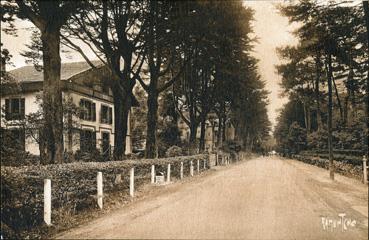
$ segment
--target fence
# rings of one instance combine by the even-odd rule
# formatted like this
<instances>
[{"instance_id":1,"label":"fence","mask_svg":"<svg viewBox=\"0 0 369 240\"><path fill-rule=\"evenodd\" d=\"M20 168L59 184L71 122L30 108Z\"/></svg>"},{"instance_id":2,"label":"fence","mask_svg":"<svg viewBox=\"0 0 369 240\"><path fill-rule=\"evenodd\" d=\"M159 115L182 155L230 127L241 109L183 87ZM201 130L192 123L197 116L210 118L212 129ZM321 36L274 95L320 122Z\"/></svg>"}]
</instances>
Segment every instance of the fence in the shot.
<instances>
[{"instance_id":1,"label":"fence","mask_svg":"<svg viewBox=\"0 0 369 240\"><path fill-rule=\"evenodd\" d=\"M22 167L18 168L8 167L1 170L3 181L2 196L4 200L1 204L2 217L1 221L16 231L34 227L44 222L46 225L57 224L59 218L58 209L71 209L74 213L87 208L96 208L103 209L106 195L112 192L125 192L131 197L135 197L135 188L146 183L156 184L157 173L164 173L166 177L166 183L171 182L174 178L180 180L187 176L194 176L196 166L196 175L211 168L215 165L227 165L240 159L239 155L232 160L230 154L218 153L219 154L201 155L161 159L149 159L134 161L116 161L101 163L77 163L41 166ZM40 183L42 179L44 182L42 190ZM43 211L43 216L39 213Z\"/></svg>"}]
</instances>

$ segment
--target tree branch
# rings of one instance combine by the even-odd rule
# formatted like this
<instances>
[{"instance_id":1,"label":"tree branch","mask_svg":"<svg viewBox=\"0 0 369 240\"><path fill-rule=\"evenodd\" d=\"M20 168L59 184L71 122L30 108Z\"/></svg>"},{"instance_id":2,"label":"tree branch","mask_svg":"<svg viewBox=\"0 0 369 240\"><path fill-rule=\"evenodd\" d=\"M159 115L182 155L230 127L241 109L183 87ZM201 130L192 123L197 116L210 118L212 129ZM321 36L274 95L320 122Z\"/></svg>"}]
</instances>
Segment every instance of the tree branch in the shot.
<instances>
[{"instance_id":1,"label":"tree branch","mask_svg":"<svg viewBox=\"0 0 369 240\"><path fill-rule=\"evenodd\" d=\"M18 4L21 14L25 15L41 32L43 32L46 26L46 21L41 17L34 12L30 7L26 5L24 1L20 0L16 0L17 5Z\"/></svg>"}]
</instances>

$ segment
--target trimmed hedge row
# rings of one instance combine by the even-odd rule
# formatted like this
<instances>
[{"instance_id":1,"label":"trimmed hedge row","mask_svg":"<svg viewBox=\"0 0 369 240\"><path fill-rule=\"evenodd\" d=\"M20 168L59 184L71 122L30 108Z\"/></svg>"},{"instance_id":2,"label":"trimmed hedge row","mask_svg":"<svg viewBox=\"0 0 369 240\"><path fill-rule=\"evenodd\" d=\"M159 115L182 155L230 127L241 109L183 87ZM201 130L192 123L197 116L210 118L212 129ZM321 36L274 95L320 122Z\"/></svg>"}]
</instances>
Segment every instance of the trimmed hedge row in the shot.
<instances>
[{"instance_id":1,"label":"trimmed hedge row","mask_svg":"<svg viewBox=\"0 0 369 240\"><path fill-rule=\"evenodd\" d=\"M129 190L129 169L135 166L135 188L150 182L151 174L151 165L155 165L156 172L160 171L166 173L167 169L167 164L171 162L171 178L180 178L180 162L184 162L184 176L189 175L189 171L190 161L193 161L195 171L198 158L200 160L203 168L203 161L208 161L208 155L194 155L157 159L151 159L99 162L82 162L63 164L57 164L41 166L5 167L1 167L1 175L2 183L1 194L2 198L1 205L1 224L15 232L22 232L43 224L43 193L44 179L51 179L52 183L52 214L53 224L58 224L60 209L70 211L74 214L87 209L97 207L96 194L97 189L96 182L97 172L101 171L103 174L104 195L114 192L125 192L128 196ZM120 173L122 177L122 182L116 183L116 177Z\"/></svg>"},{"instance_id":2,"label":"trimmed hedge row","mask_svg":"<svg viewBox=\"0 0 369 240\"><path fill-rule=\"evenodd\" d=\"M362 157L365 153L365 152L361 150L349 149L333 149L333 153L336 154L340 154L344 155L355 156ZM305 152L308 152L317 153L328 154L328 150L326 149L312 149L308 151ZM304 152L306 151L302 151Z\"/></svg>"},{"instance_id":3,"label":"trimmed hedge row","mask_svg":"<svg viewBox=\"0 0 369 240\"><path fill-rule=\"evenodd\" d=\"M363 179L362 178L363 171L362 169L362 165L354 165L346 162L340 161L334 161L335 170L336 172L346 176L353 177L359 180ZM293 158L306 163L317 166L322 168L329 169L329 160L325 158L316 157L300 155L293 155Z\"/></svg>"},{"instance_id":4,"label":"trimmed hedge row","mask_svg":"<svg viewBox=\"0 0 369 240\"><path fill-rule=\"evenodd\" d=\"M345 163L350 164L355 166L362 165L362 156L356 156L344 154L339 154L335 153L333 154L334 160ZM327 159L329 158L329 154L327 153L319 153L311 151L301 151L299 155L310 157L317 157Z\"/></svg>"}]
</instances>

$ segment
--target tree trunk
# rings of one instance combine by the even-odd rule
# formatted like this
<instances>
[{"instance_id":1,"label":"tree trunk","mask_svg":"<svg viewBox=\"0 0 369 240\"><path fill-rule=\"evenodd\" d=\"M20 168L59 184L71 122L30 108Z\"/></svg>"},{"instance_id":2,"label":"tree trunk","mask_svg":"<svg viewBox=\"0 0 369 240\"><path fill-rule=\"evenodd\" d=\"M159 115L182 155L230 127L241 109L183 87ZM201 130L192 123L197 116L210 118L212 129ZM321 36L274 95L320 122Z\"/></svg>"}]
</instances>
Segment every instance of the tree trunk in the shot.
<instances>
[{"instance_id":1,"label":"tree trunk","mask_svg":"<svg viewBox=\"0 0 369 240\"><path fill-rule=\"evenodd\" d=\"M47 152L46 154L47 162L52 163L62 163L63 161L64 144L63 137L63 118L62 97L62 93L60 83L60 72L61 68L60 49L60 29L52 29L46 28L46 30L41 33L41 37L43 48L44 79L43 86L43 106L45 123L43 136L47 139L43 139L47 142Z\"/></svg>"},{"instance_id":2,"label":"tree trunk","mask_svg":"<svg viewBox=\"0 0 369 240\"><path fill-rule=\"evenodd\" d=\"M323 128L323 124L321 115L320 106L320 92L319 88L320 82L320 71L321 65L320 58L320 54L317 54L316 61L316 65L315 63L316 68L316 72L315 87L315 94L316 106L317 122L317 126L318 130L321 130Z\"/></svg>"},{"instance_id":3,"label":"tree trunk","mask_svg":"<svg viewBox=\"0 0 369 240\"><path fill-rule=\"evenodd\" d=\"M223 128L223 124L222 117L219 117L218 120L218 125L217 140L217 148L221 148L223 145L223 139L222 134L223 130L222 130Z\"/></svg>"},{"instance_id":4,"label":"tree trunk","mask_svg":"<svg viewBox=\"0 0 369 240\"><path fill-rule=\"evenodd\" d=\"M47 150L46 139L47 138L43 137L44 131L44 129L39 129L39 144L40 160L41 164L45 165L48 164L48 159Z\"/></svg>"},{"instance_id":5,"label":"tree trunk","mask_svg":"<svg viewBox=\"0 0 369 240\"><path fill-rule=\"evenodd\" d=\"M147 108L148 106L147 119L147 126L146 147L146 158L157 158L157 144L156 137L157 133L158 105L158 94L156 90L156 86L150 86L151 88L149 92L148 90Z\"/></svg>"},{"instance_id":6,"label":"tree trunk","mask_svg":"<svg viewBox=\"0 0 369 240\"><path fill-rule=\"evenodd\" d=\"M305 102L303 102L304 108L304 112L305 128L307 133L310 134L310 118L309 114L310 116L310 111L309 106L307 106Z\"/></svg>"},{"instance_id":7,"label":"tree trunk","mask_svg":"<svg viewBox=\"0 0 369 240\"><path fill-rule=\"evenodd\" d=\"M205 148L205 142L206 126L206 115L204 114L202 114L201 119L201 124L200 135L199 150L200 154L202 152L204 152Z\"/></svg>"},{"instance_id":8,"label":"tree trunk","mask_svg":"<svg viewBox=\"0 0 369 240\"><path fill-rule=\"evenodd\" d=\"M367 157L369 157L369 57L367 60L367 71L366 88L365 99L364 100L366 104L366 109L365 113L366 121L366 137L364 137L365 141L363 148L366 153ZM367 39L367 52L369 55L369 6L368 1L363 1L363 5L365 16L366 23Z\"/></svg>"},{"instance_id":9,"label":"tree trunk","mask_svg":"<svg viewBox=\"0 0 369 240\"><path fill-rule=\"evenodd\" d=\"M74 152L73 151L73 118L72 113L69 112L67 115L67 132L68 142L68 146L67 151L70 153Z\"/></svg>"},{"instance_id":10,"label":"tree trunk","mask_svg":"<svg viewBox=\"0 0 369 240\"><path fill-rule=\"evenodd\" d=\"M246 133L245 148L247 151L250 151L250 133L248 128L247 127Z\"/></svg>"},{"instance_id":11,"label":"tree trunk","mask_svg":"<svg viewBox=\"0 0 369 240\"><path fill-rule=\"evenodd\" d=\"M308 124L307 133L311 133L311 124L312 126L311 121L311 111L310 106L311 105L307 106L307 122Z\"/></svg>"},{"instance_id":12,"label":"tree trunk","mask_svg":"<svg viewBox=\"0 0 369 240\"><path fill-rule=\"evenodd\" d=\"M226 117L224 116L222 120L223 120L222 136L223 142L227 140L226 131Z\"/></svg>"},{"instance_id":13,"label":"tree trunk","mask_svg":"<svg viewBox=\"0 0 369 240\"><path fill-rule=\"evenodd\" d=\"M347 93L348 94L344 99L343 114L343 120L344 122L343 121L344 126L347 126L348 122L348 104L350 96L349 90Z\"/></svg>"},{"instance_id":14,"label":"tree trunk","mask_svg":"<svg viewBox=\"0 0 369 240\"><path fill-rule=\"evenodd\" d=\"M197 132L197 124L193 121L191 121L190 124L190 137L189 142L193 144L194 143L196 142Z\"/></svg>"},{"instance_id":15,"label":"tree trunk","mask_svg":"<svg viewBox=\"0 0 369 240\"><path fill-rule=\"evenodd\" d=\"M121 93L118 87L113 88L114 108L114 129L115 133L114 138L114 160L120 160L124 158L126 147L126 140L128 123L128 119L129 111L131 107L131 98L129 93Z\"/></svg>"},{"instance_id":16,"label":"tree trunk","mask_svg":"<svg viewBox=\"0 0 369 240\"><path fill-rule=\"evenodd\" d=\"M339 106L340 116L341 123L345 122L344 121L343 112L343 110L340 98L338 92L337 87L335 81L333 77L333 75L331 75L331 78L334 86L336 98L337 98L338 106Z\"/></svg>"},{"instance_id":17,"label":"tree trunk","mask_svg":"<svg viewBox=\"0 0 369 240\"><path fill-rule=\"evenodd\" d=\"M331 55L329 52L327 61L328 61L327 71L329 72L327 73L328 79L328 125L328 142L329 160L329 165L330 177L333 181L334 179L334 172L333 155L332 136L332 64Z\"/></svg>"}]
</instances>

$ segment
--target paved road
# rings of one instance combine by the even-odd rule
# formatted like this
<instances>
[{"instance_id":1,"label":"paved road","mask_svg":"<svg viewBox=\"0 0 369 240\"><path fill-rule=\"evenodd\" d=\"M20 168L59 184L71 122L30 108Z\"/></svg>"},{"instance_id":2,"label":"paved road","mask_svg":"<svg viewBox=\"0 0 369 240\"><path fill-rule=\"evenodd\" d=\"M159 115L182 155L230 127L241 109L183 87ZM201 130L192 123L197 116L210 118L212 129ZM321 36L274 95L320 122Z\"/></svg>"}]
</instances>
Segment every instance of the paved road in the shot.
<instances>
[{"instance_id":1,"label":"paved road","mask_svg":"<svg viewBox=\"0 0 369 240\"><path fill-rule=\"evenodd\" d=\"M147 199L104 216L89 223L58 236L58 238L113 238L146 239L150 238L161 239L309 239L367 239L368 233L368 188L356 180L338 176L334 182L328 179L328 171L293 160L283 160L276 157L260 157L229 166L220 168L205 176L198 176L185 183L175 183L170 187L175 188L170 194L163 194L153 199ZM351 219L356 221L355 225L342 232L341 225L332 230L323 230L322 217L327 217L334 221L339 220L339 213L346 213L345 220Z\"/></svg>"}]
</instances>

